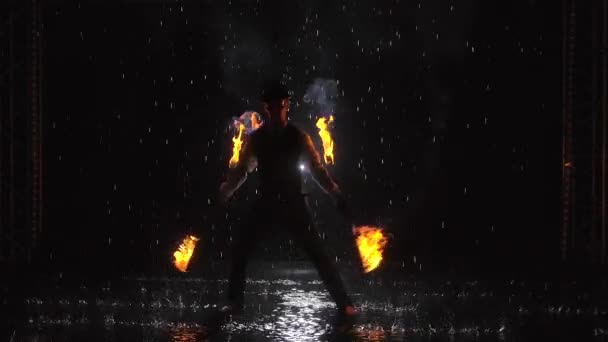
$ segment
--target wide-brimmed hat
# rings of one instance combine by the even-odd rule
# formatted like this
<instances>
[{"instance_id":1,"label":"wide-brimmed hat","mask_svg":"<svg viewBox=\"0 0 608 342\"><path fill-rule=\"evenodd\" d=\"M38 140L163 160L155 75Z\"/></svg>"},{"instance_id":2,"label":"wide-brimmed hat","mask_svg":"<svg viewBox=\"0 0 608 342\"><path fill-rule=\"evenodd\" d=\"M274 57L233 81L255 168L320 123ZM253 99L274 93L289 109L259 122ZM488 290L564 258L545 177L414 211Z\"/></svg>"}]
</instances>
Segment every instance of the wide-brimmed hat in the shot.
<instances>
[{"instance_id":1,"label":"wide-brimmed hat","mask_svg":"<svg viewBox=\"0 0 608 342\"><path fill-rule=\"evenodd\" d=\"M292 96L290 96L288 87L284 85L284 84L277 80L268 80L264 83L263 92L262 90L261 100L264 102L268 102L274 100L288 99Z\"/></svg>"}]
</instances>

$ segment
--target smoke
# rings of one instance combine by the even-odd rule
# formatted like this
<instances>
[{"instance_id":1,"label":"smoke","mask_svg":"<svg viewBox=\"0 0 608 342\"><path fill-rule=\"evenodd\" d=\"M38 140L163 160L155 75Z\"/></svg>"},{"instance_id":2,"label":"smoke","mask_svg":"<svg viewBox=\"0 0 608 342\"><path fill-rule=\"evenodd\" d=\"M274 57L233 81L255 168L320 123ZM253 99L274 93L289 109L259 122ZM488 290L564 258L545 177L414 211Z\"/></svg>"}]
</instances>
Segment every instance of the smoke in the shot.
<instances>
[{"instance_id":1,"label":"smoke","mask_svg":"<svg viewBox=\"0 0 608 342\"><path fill-rule=\"evenodd\" d=\"M317 78L308 87L303 97L304 102L313 106L317 112L319 112L323 115L332 114L335 110L338 94L338 85L336 81L329 79Z\"/></svg>"}]
</instances>

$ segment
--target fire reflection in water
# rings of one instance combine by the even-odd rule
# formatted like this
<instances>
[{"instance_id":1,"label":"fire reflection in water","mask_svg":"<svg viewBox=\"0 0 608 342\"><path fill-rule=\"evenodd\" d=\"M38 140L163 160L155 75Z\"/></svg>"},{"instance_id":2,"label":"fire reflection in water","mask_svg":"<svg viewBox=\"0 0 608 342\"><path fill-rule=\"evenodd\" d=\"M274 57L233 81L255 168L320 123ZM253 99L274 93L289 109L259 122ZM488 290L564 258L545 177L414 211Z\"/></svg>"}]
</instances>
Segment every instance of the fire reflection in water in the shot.
<instances>
[{"instance_id":1,"label":"fire reflection in water","mask_svg":"<svg viewBox=\"0 0 608 342\"><path fill-rule=\"evenodd\" d=\"M203 331L201 327L197 326L192 326L184 324L185 325L177 325L172 327L170 333L171 341L176 342L194 342L199 341Z\"/></svg>"},{"instance_id":2,"label":"fire reflection in water","mask_svg":"<svg viewBox=\"0 0 608 342\"><path fill-rule=\"evenodd\" d=\"M364 341L375 342L380 342L385 341L387 337L387 333L382 326L378 325L366 324L368 325L359 326L356 330L356 335ZM395 336L398 337L400 336Z\"/></svg>"}]
</instances>

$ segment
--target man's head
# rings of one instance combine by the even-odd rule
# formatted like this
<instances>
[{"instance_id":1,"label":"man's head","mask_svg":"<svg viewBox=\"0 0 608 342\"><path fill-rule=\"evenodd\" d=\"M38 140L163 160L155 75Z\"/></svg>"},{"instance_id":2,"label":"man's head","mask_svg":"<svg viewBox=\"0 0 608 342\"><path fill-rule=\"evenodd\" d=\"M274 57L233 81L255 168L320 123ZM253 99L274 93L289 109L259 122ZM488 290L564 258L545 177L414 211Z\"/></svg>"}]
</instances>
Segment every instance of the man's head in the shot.
<instances>
[{"instance_id":1,"label":"man's head","mask_svg":"<svg viewBox=\"0 0 608 342\"><path fill-rule=\"evenodd\" d=\"M278 81L274 80L265 82L262 98L264 115L266 116L265 120L270 120L274 124L283 127L287 124L287 113L289 112L290 102L290 95L287 87L286 87Z\"/></svg>"}]
</instances>

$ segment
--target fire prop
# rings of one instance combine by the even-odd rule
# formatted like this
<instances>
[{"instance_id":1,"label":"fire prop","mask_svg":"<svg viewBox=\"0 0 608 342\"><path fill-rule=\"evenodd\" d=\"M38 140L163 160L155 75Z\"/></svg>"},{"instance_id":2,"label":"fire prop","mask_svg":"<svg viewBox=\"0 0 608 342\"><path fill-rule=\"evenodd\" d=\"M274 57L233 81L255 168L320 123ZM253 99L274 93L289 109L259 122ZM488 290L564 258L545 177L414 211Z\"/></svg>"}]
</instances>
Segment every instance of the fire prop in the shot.
<instances>
[{"instance_id":1,"label":"fire prop","mask_svg":"<svg viewBox=\"0 0 608 342\"><path fill-rule=\"evenodd\" d=\"M238 164L240 152L242 148L243 142L242 137L243 131L245 134L249 134L258 129L263 123L260 118L260 115L256 112L247 111L238 118L234 118L233 123L236 132L236 135L232 138L233 144L233 153L231 158L229 162L229 167L234 168Z\"/></svg>"},{"instance_id":2,"label":"fire prop","mask_svg":"<svg viewBox=\"0 0 608 342\"><path fill-rule=\"evenodd\" d=\"M329 124L333 122L333 116L330 116L329 119L322 117L318 119L316 125L319 130L319 134L322 140L323 147L324 151L324 159L327 164L334 164L333 144L333 140L328 129Z\"/></svg>"},{"instance_id":3,"label":"fire prop","mask_svg":"<svg viewBox=\"0 0 608 342\"><path fill-rule=\"evenodd\" d=\"M355 228L356 243L358 248L365 274L368 273L377 268L380 264L383 258L383 251L388 241L388 239L381 228L369 226L360 226Z\"/></svg>"},{"instance_id":4,"label":"fire prop","mask_svg":"<svg viewBox=\"0 0 608 342\"><path fill-rule=\"evenodd\" d=\"M177 269L182 272L186 272L190 259L192 256L197 243L200 239L194 236L190 235L183 239L183 241L173 255L175 259L174 264Z\"/></svg>"}]
</instances>

